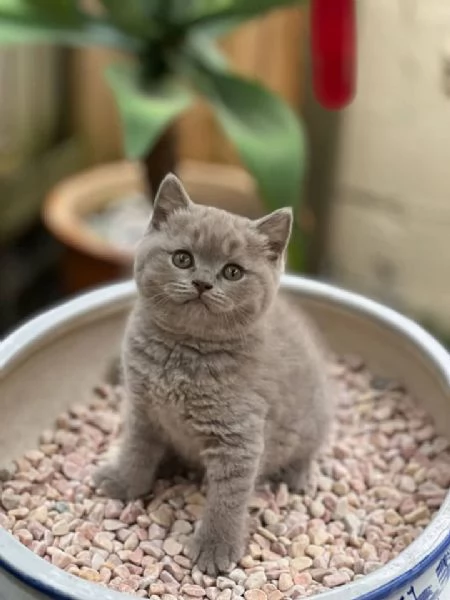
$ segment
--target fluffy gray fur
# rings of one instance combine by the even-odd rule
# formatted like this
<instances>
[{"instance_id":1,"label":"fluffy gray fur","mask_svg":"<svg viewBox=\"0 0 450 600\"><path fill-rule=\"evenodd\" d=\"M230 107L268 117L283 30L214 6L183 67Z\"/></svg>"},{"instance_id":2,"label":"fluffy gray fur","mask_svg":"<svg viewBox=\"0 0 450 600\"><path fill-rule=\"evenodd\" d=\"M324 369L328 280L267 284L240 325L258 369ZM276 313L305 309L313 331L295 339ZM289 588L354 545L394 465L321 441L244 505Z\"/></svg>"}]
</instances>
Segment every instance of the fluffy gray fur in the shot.
<instances>
[{"instance_id":1,"label":"fluffy gray fur","mask_svg":"<svg viewBox=\"0 0 450 600\"><path fill-rule=\"evenodd\" d=\"M169 174L161 185L148 231L138 249L135 264L138 297L127 327L123 350L123 371L128 400L123 433L117 454L97 471L94 481L110 496L126 499L139 497L150 492L160 462L174 450L186 463L205 468L208 489L204 517L188 552L202 570L212 575L228 570L243 554L246 532L247 503L258 477L281 476L294 491L304 485L311 461L327 434L333 413L324 359L315 334L300 312L292 309L277 292L292 224L292 212L283 208L255 222L214 208L196 205L191 201L177 178ZM174 252L188 250L194 263L186 269L174 265ZM223 268L232 264L232 281L225 277Z\"/></svg>"}]
</instances>

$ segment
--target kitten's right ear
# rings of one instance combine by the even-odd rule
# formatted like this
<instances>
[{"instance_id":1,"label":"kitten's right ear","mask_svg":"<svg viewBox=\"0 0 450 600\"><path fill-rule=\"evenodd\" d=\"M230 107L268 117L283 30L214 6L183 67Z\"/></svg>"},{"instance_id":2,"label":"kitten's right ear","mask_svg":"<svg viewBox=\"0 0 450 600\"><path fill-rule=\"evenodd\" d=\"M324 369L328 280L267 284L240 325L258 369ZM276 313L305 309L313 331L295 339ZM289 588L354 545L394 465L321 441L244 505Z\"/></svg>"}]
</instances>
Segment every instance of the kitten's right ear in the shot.
<instances>
[{"instance_id":1,"label":"kitten's right ear","mask_svg":"<svg viewBox=\"0 0 450 600\"><path fill-rule=\"evenodd\" d=\"M165 222L172 213L178 210L184 210L189 209L192 203L180 180L172 172L165 176L161 183L155 198L152 215L150 223L150 227L157 229Z\"/></svg>"}]
</instances>

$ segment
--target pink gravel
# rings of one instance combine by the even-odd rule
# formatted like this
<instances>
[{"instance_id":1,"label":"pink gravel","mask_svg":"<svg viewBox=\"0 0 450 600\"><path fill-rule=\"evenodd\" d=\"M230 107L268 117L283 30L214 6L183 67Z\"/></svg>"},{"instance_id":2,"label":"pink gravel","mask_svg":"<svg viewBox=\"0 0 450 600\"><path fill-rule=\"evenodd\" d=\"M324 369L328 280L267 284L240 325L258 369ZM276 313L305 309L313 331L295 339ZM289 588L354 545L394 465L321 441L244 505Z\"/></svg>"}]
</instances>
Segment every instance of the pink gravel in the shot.
<instances>
[{"instance_id":1,"label":"pink gravel","mask_svg":"<svg viewBox=\"0 0 450 600\"><path fill-rule=\"evenodd\" d=\"M277 600L307 597L344 584L374 571L397 555L424 530L440 506L450 486L450 441L437 435L430 418L397 383L368 373L361 361L350 356L329 366L342 391L334 439L316 463L311 495L291 495L283 483L274 490L268 485L256 491L250 505L250 536L246 554L232 572L214 579L200 573L183 553L185 545L203 511L204 491L192 478L158 482L151 498L125 504L96 495L89 479L96 462L118 432L121 389L104 385L97 387L88 406L76 405L57 419L54 430L42 432L39 445L16 460L12 472L0 471L0 526L12 532L19 541L47 561L78 577L144 598L230 600Z\"/></svg>"}]
</instances>

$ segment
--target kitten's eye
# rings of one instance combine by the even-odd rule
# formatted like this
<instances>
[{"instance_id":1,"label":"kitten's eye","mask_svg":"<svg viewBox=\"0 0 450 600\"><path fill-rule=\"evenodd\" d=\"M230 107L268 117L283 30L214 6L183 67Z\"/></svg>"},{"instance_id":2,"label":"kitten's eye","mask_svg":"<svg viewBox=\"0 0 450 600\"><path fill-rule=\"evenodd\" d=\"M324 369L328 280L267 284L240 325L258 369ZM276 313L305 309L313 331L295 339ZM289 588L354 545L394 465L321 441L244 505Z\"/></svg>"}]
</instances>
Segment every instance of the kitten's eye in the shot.
<instances>
[{"instance_id":1,"label":"kitten's eye","mask_svg":"<svg viewBox=\"0 0 450 600\"><path fill-rule=\"evenodd\" d=\"M243 269L237 265L235 264L227 264L223 269L222 271L223 275L227 280L232 281L236 281L240 280L243 276Z\"/></svg>"},{"instance_id":2,"label":"kitten's eye","mask_svg":"<svg viewBox=\"0 0 450 600\"><path fill-rule=\"evenodd\" d=\"M188 251L182 250L178 250L173 253L172 257L172 261L175 266L181 269L185 269L189 268L193 265L194 261L192 255Z\"/></svg>"}]
</instances>

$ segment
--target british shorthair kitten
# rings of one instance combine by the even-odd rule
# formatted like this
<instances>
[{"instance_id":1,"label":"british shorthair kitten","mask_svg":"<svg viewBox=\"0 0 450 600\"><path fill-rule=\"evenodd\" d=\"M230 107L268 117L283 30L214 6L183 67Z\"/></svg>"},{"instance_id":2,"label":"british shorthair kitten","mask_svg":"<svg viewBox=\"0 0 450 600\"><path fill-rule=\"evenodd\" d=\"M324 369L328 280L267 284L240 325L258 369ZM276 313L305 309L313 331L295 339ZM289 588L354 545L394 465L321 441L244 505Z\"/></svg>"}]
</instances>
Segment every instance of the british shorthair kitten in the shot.
<instances>
[{"instance_id":1,"label":"british shorthair kitten","mask_svg":"<svg viewBox=\"0 0 450 600\"><path fill-rule=\"evenodd\" d=\"M255 222L215 208L193 204L176 176L168 174L158 192L149 228L136 252L135 271L138 296L127 327L123 348L123 375L128 399L118 453L96 471L95 482L107 495L127 500L147 494L151 489L157 469L164 457L173 452L188 464L205 468L207 485L207 500L203 519L188 551L200 569L211 575L228 570L243 554L246 532L247 504L257 479L272 476L282 477L293 491L303 488L311 461L328 433L333 411L325 360L315 334L299 310L293 308L277 293L292 224L291 209L281 209Z\"/></svg>"}]
</instances>

